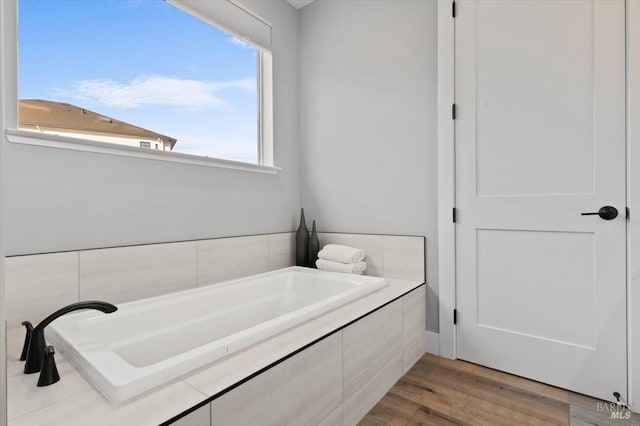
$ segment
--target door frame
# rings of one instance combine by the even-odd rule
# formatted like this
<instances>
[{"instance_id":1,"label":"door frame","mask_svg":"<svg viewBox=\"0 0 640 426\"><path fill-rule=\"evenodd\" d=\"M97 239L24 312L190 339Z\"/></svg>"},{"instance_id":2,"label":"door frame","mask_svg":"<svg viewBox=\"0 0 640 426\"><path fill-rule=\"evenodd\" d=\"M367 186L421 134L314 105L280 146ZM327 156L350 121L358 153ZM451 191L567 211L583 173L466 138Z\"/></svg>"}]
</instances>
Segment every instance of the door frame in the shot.
<instances>
[{"instance_id":1,"label":"door frame","mask_svg":"<svg viewBox=\"0 0 640 426\"><path fill-rule=\"evenodd\" d=\"M438 115L437 119L438 133L437 159L438 163L438 245L439 345L440 355L452 359L456 359L456 329L453 322L453 311L456 305L456 290L455 277L456 273L455 252L455 225L452 220L452 210L455 205L455 127L452 118L452 107L455 93L454 24L455 20L452 16L452 0L437 0L437 47Z\"/></svg>"},{"instance_id":2,"label":"door frame","mask_svg":"<svg viewBox=\"0 0 640 426\"><path fill-rule=\"evenodd\" d=\"M457 335L453 319L456 302L456 231L452 216L455 205L455 126L452 117L452 106L455 101L455 24L453 0L437 0L437 12L438 122L438 214L439 342L440 356L452 359L457 359L456 339ZM634 222L633 217L640 217L640 1L626 0L626 105L626 136L627 166L626 175L627 205L631 211L627 225L627 378L628 404L632 411L640 413L640 220Z\"/></svg>"}]
</instances>

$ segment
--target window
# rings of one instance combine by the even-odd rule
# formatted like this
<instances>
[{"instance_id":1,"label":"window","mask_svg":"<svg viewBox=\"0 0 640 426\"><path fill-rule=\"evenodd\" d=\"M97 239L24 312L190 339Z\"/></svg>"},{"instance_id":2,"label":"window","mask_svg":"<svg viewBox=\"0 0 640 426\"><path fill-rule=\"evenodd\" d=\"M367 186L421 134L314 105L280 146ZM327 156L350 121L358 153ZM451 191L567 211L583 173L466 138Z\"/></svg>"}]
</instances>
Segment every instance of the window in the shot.
<instances>
[{"instance_id":1,"label":"window","mask_svg":"<svg viewBox=\"0 0 640 426\"><path fill-rule=\"evenodd\" d=\"M64 0L19 0L18 26L18 128L35 132L148 149L152 144L139 139L152 139L155 150L272 166L271 143L271 95L270 25L232 0L211 2L192 0L86 0L79 2Z\"/></svg>"}]
</instances>

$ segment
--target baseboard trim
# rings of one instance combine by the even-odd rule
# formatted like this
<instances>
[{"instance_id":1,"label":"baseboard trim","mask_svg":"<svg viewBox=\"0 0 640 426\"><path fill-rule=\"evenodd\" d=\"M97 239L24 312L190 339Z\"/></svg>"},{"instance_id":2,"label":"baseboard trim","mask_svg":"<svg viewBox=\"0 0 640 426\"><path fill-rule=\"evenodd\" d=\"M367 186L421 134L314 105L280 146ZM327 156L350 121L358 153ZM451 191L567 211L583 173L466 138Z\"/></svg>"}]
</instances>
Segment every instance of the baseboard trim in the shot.
<instances>
[{"instance_id":1,"label":"baseboard trim","mask_svg":"<svg viewBox=\"0 0 640 426\"><path fill-rule=\"evenodd\" d=\"M425 343L426 341L425 350L426 352L432 354L440 356L440 338L439 333L429 331L425 331Z\"/></svg>"}]
</instances>

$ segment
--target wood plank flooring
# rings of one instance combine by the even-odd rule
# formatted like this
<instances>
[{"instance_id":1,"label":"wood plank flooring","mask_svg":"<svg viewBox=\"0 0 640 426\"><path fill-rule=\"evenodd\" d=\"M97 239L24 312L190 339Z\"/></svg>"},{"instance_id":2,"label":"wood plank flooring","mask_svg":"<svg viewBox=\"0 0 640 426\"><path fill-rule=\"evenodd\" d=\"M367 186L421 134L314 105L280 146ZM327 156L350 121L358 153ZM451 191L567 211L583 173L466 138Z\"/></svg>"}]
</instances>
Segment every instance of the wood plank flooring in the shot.
<instances>
[{"instance_id":1,"label":"wood plank flooring","mask_svg":"<svg viewBox=\"0 0 640 426\"><path fill-rule=\"evenodd\" d=\"M359 424L363 426L448 425L640 425L640 416L622 411L618 413L623 417L630 415L628 419L611 418L610 404L589 397L463 361L449 360L426 353L411 370L405 374Z\"/></svg>"}]
</instances>

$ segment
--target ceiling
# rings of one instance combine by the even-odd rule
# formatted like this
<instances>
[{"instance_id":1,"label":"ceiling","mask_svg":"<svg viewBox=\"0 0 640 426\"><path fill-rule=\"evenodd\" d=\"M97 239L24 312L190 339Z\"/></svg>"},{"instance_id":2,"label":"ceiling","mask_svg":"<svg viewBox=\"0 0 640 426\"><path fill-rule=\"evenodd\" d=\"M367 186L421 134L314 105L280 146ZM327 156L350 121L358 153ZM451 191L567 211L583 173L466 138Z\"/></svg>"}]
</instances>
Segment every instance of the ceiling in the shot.
<instances>
[{"instance_id":1,"label":"ceiling","mask_svg":"<svg viewBox=\"0 0 640 426\"><path fill-rule=\"evenodd\" d=\"M315 0L287 0L288 2L289 3L296 8L299 9L309 4Z\"/></svg>"}]
</instances>

